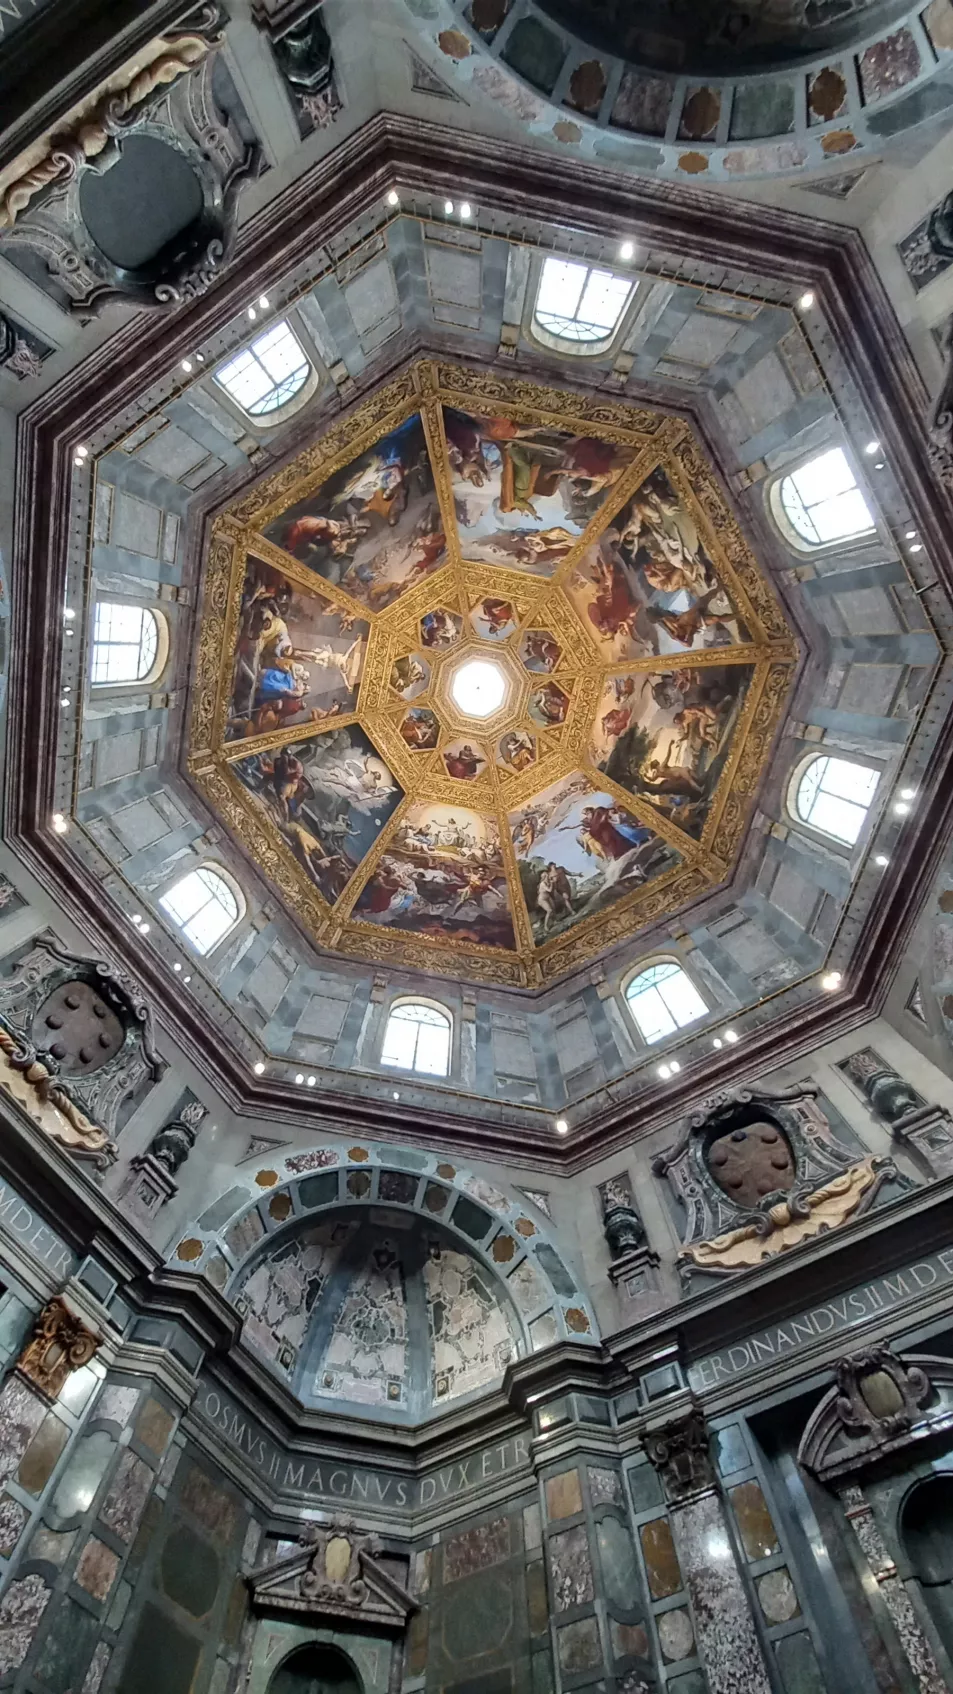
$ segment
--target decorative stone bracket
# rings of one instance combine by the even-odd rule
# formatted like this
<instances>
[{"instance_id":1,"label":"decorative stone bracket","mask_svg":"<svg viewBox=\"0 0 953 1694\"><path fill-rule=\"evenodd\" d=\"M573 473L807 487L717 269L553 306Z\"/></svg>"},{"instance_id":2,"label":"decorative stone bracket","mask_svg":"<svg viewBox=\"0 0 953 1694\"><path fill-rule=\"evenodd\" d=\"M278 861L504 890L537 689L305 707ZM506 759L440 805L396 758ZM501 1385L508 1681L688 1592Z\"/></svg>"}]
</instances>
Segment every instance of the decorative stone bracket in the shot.
<instances>
[{"instance_id":1,"label":"decorative stone bracket","mask_svg":"<svg viewBox=\"0 0 953 1694\"><path fill-rule=\"evenodd\" d=\"M898 1451L953 1428L953 1361L928 1355L913 1355L904 1361L885 1343L877 1343L842 1358L835 1369L835 1383L814 1411L805 1428L798 1452L798 1462L824 1483L835 1485Z\"/></svg>"},{"instance_id":2,"label":"decorative stone bracket","mask_svg":"<svg viewBox=\"0 0 953 1694\"><path fill-rule=\"evenodd\" d=\"M16 1368L47 1400L55 1401L68 1377L73 1371L88 1363L100 1345L100 1338L83 1323L60 1296L55 1296L37 1317L33 1334L16 1363Z\"/></svg>"}]
</instances>

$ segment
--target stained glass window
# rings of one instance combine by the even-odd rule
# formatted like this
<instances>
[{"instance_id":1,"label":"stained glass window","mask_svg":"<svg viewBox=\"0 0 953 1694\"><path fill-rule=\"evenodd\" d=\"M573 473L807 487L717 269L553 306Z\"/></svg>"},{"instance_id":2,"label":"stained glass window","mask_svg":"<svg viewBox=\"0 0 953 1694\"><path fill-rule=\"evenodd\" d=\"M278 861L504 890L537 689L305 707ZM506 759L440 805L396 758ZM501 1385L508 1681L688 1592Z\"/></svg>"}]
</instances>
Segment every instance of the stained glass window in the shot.
<instances>
[{"instance_id":1,"label":"stained glass window","mask_svg":"<svg viewBox=\"0 0 953 1694\"><path fill-rule=\"evenodd\" d=\"M813 458L782 479L780 486L780 498L782 509L796 533L813 549L870 533L876 526L843 450L835 447Z\"/></svg>"},{"instance_id":2,"label":"stained glass window","mask_svg":"<svg viewBox=\"0 0 953 1694\"><path fill-rule=\"evenodd\" d=\"M709 1009L688 975L678 964L668 961L651 966L634 977L626 987L626 999L637 1027L646 1043L653 1044L705 1015Z\"/></svg>"},{"instance_id":3,"label":"stained glass window","mask_svg":"<svg viewBox=\"0 0 953 1694\"><path fill-rule=\"evenodd\" d=\"M825 755L813 759L803 772L797 785L796 812L802 821L848 845L855 845L880 779L879 773L870 767Z\"/></svg>"},{"instance_id":4,"label":"stained glass window","mask_svg":"<svg viewBox=\"0 0 953 1694\"><path fill-rule=\"evenodd\" d=\"M238 899L231 885L220 873L209 867L203 867L188 873L161 897L159 903L197 952L203 956L220 942L238 920L240 915Z\"/></svg>"},{"instance_id":5,"label":"stained glass window","mask_svg":"<svg viewBox=\"0 0 953 1694\"><path fill-rule=\"evenodd\" d=\"M312 366L292 329L282 320L265 331L215 372L215 379L247 414L261 416L278 410L297 394L307 381Z\"/></svg>"},{"instance_id":6,"label":"stained glass window","mask_svg":"<svg viewBox=\"0 0 953 1694\"><path fill-rule=\"evenodd\" d=\"M617 326L637 286L632 280L585 264L548 256L544 262L540 279L535 308L535 321L551 334L567 341L594 342L606 340Z\"/></svg>"},{"instance_id":7,"label":"stained glass window","mask_svg":"<svg viewBox=\"0 0 953 1694\"><path fill-rule=\"evenodd\" d=\"M420 1072L432 1076L449 1075L451 1024L449 1016L426 1004L401 1002L392 1009L388 1018L381 1057L382 1064Z\"/></svg>"}]
</instances>

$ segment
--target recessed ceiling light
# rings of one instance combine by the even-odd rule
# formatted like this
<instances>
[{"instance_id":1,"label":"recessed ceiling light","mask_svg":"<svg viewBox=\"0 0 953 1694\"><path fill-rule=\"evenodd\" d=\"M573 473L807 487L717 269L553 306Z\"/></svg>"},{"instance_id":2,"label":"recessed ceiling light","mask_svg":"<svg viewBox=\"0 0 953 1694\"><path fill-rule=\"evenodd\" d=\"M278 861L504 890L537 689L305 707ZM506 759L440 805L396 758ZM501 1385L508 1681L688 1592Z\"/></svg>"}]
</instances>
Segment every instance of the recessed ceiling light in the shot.
<instances>
[{"instance_id":1,"label":"recessed ceiling light","mask_svg":"<svg viewBox=\"0 0 953 1694\"><path fill-rule=\"evenodd\" d=\"M673 1074L679 1072L681 1067L679 1061L674 1059L670 1061L670 1069Z\"/></svg>"},{"instance_id":2,"label":"recessed ceiling light","mask_svg":"<svg viewBox=\"0 0 953 1694\"><path fill-rule=\"evenodd\" d=\"M183 978L183 984L188 985L191 980L190 974L186 974Z\"/></svg>"},{"instance_id":3,"label":"recessed ceiling light","mask_svg":"<svg viewBox=\"0 0 953 1694\"><path fill-rule=\"evenodd\" d=\"M832 992L839 988L843 980L841 972L833 970L824 974L821 978L821 986L824 991L828 992Z\"/></svg>"},{"instance_id":4,"label":"recessed ceiling light","mask_svg":"<svg viewBox=\"0 0 953 1694\"><path fill-rule=\"evenodd\" d=\"M909 550L911 554L917 554L923 550L922 544L920 542L916 542L910 546Z\"/></svg>"},{"instance_id":5,"label":"recessed ceiling light","mask_svg":"<svg viewBox=\"0 0 953 1694\"><path fill-rule=\"evenodd\" d=\"M472 214L472 209L469 202L465 201L459 205L459 214L462 220L466 220L470 218Z\"/></svg>"},{"instance_id":6,"label":"recessed ceiling light","mask_svg":"<svg viewBox=\"0 0 953 1694\"><path fill-rule=\"evenodd\" d=\"M568 1120L562 1117L555 1120L555 1128L557 1133L561 1135L567 1134L569 1129Z\"/></svg>"},{"instance_id":7,"label":"recessed ceiling light","mask_svg":"<svg viewBox=\"0 0 953 1694\"><path fill-rule=\"evenodd\" d=\"M68 696L61 697L61 708L67 708L70 703Z\"/></svg>"},{"instance_id":8,"label":"recessed ceiling light","mask_svg":"<svg viewBox=\"0 0 953 1694\"><path fill-rule=\"evenodd\" d=\"M254 1074L259 1076L263 1074L265 1069L265 1065L262 1061L258 1061L253 1065Z\"/></svg>"},{"instance_id":9,"label":"recessed ceiling light","mask_svg":"<svg viewBox=\"0 0 953 1694\"><path fill-rule=\"evenodd\" d=\"M302 1085L304 1082L304 1077L303 1073L297 1073L295 1077L295 1083L298 1085Z\"/></svg>"},{"instance_id":10,"label":"recessed ceiling light","mask_svg":"<svg viewBox=\"0 0 953 1694\"><path fill-rule=\"evenodd\" d=\"M139 927L139 932L142 936L148 934L150 930L150 926L148 922L142 922Z\"/></svg>"},{"instance_id":11,"label":"recessed ceiling light","mask_svg":"<svg viewBox=\"0 0 953 1694\"><path fill-rule=\"evenodd\" d=\"M247 310L247 315L249 319L253 321L256 319L257 315L255 308L251 305Z\"/></svg>"},{"instance_id":12,"label":"recessed ceiling light","mask_svg":"<svg viewBox=\"0 0 953 1694\"><path fill-rule=\"evenodd\" d=\"M877 461L874 467L876 471L882 471L885 467L885 461Z\"/></svg>"},{"instance_id":13,"label":"recessed ceiling light","mask_svg":"<svg viewBox=\"0 0 953 1694\"><path fill-rule=\"evenodd\" d=\"M131 922L137 926L141 924L143 920L142 915L143 914L138 913L131 915Z\"/></svg>"},{"instance_id":14,"label":"recessed ceiling light","mask_svg":"<svg viewBox=\"0 0 953 1694\"><path fill-rule=\"evenodd\" d=\"M59 834L63 834L67 832L69 826L66 817L61 813L57 812L52 815L52 827L54 831Z\"/></svg>"},{"instance_id":15,"label":"recessed ceiling light","mask_svg":"<svg viewBox=\"0 0 953 1694\"><path fill-rule=\"evenodd\" d=\"M890 861L888 856L883 854L877 854L875 857L875 864L883 868L884 867L888 866Z\"/></svg>"},{"instance_id":16,"label":"recessed ceiling light","mask_svg":"<svg viewBox=\"0 0 953 1694\"><path fill-rule=\"evenodd\" d=\"M259 299L258 304L261 310L266 311L270 309L270 304L267 296L263 294Z\"/></svg>"},{"instance_id":17,"label":"recessed ceiling light","mask_svg":"<svg viewBox=\"0 0 953 1694\"><path fill-rule=\"evenodd\" d=\"M629 261L634 257L635 251L635 244L631 241L627 240L622 243L619 250L619 257L624 261Z\"/></svg>"},{"instance_id":18,"label":"recessed ceiling light","mask_svg":"<svg viewBox=\"0 0 953 1694\"><path fill-rule=\"evenodd\" d=\"M913 800L916 796L917 790L913 787L905 787L900 790L900 797L905 800Z\"/></svg>"},{"instance_id":19,"label":"recessed ceiling light","mask_svg":"<svg viewBox=\"0 0 953 1694\"><path fill-rule=\"evenodd\" d=\"M205 357L202 353L198 352L194 355L196 362L201 364L205 362Z\"/></svg>"},{"instance_id":20,"label":"recessed ceiling light","mask_svg":"<svg viewBox=\"0 0 953 1694\"><path fill-rule=\"evenodd\" d=\"M187 372L191 372L193 368L193 362L187 358L181 361L181 368Z\"/></svg>"},{"instance_id":21,"label":"recessed ceiling light","mask_svg":"<svg viewBox=\"0 0 953 1694\"><path fill-rule=\"evenodd\" d=\"M910 810L909 804L902 801L898 801L893 808L895 815L904 816L908 814Z\"/></svg>"},{"instance_id":22,"label":"recessed ceiling light","mask_svg":"<svg viewBox=\"0 0 953 1694\"><path fill-rule=\"evenodd\" d=\"M80 445L75 448L76 456L80 459L85 459L89 453L88 447L84 445Z\"/></svg>"},{"instance_id":23,"label":"recessed ceiling light","mask_svg":"<svg viewBox=\"0 0 953 1694\"><path fill-rule=\"evenodd\" d=\"M713 1040L712 1044L715 1049L722 1049L723 1045L723 1041L721 1037L715 1036Z\"/></svg>"},{"instance_id":24,"label":"recessed ceiling light","mask_svg":"<svg viewBox=\"0 0 953 1694\"><path fill-rule=\"evenodd\" d=\"M724 1032L724 1039L730 1044L736 1044L739 1040L739 1034L733 1029L726 1029Z\"/></svg>"},{"instance_id":25,"label":"recessed ceiling light","mask_svg":"<svg viewBox=\"0 0 953 1694\"><path fill-rule=\"evenodd\" d=\"M452 200L449 199L444 202L444 210L446 215L452 215L454 208L454 204Z\"/></svg>"},{"instance_id":26,"label":"recessed ceiling light","mask_svg":"<svg viewBox=\"0 0 953 1694\"><path fill-rule=\"evenodd\" d=\"M880 442L877 440L871 440L866 445L864 450L866 454L872 456L880 450Z\"/></svg>"},{"instance_id":27,"label":"recessed ceiling light","mask_svg":"<svg viewBox=\"0 0 953 1694\"><path fill-rule=\"evenodd\" d=\"M65 607L63 614L65 621L72 621L75 617L75 610L71 607Z\"/></svg>"},{"instance_id":28,"label":"recessed ceiling light","mask_svg":"<svg viewBox=\"0 0 953 1694\"><path fill-rule=\"evenodd\" d=\"M82 468L84 464L84 460L78 456L73 459L74 467Z\"/></svg>"},{"instance_id":29,"label":"recessed ceiling light","mask_svg":"<svg viewBox=\"0 0 953 1694\"><path fill-rule=\"evenodd\" d=\"M393 1091L393 1098L398 1101L400 1097L399 1091Z\"/></svg>"},{"instance_id":30,"label":"recessed ceiling light","mask_svg":"<svg viewBox=\"0 0 953 1694\"><path fill-rule=\"evenodd\" d=\"M671 1076L672 1072L670 1065L666 1063L662 1063L657 1068L657 1073L660 1078L667 1081Z\"/></svg>"},{"instance_id":31,"label":"recessed ceiling light","mask_svg":"<svg viewBox=\"0 0 953 1694\"><path fill-rule=\"evenodd\" d=\"M804 312L811 310L815 303L815 294L811 291L805 291L799 298L797 303L800 310Z\"/></svg>"},{"instance_id":32,"label":"recessed ceiling light","mask_svg":"<svg viewBox=\"0 0 953 1694\"><path fill-rule=\"evenodd\" d=\"M400 204L400 198L398 193L395 189L391 189L386 196L386 203L388 206L395 207Z\"/></svg>"},{"instance_id":33,"label":"recessed ceiling light","mask_svg":"<svg viewBox=\"0 0 953 1694\"><path fill-rule=\"evenodd\" d=\"M307 1086L310 1088L316 1086L316 1077L313 1075L309 1075L307 1079Z\"/></svg>"},{"instance_id":34,"label":"recessed ceiling light","mask_svg":"<svg viewBox=\"0 0 953 1694\"><path fill-rule=\"evenodd\" d=\"M179 973L182 971L182 967L181 962L175 962L173 965L174 972Z\"/></svg>"},{"instance_id":35,"label":"recessed ceiling light","mask_svg":"<svg viewBox=\"0 0 953 1694\"><path fill-rule=\"evenodd\" d=\"M917 533L916 529L910 529L904 533L907 540L915 540Z\"/></svg>"}]
</instances>

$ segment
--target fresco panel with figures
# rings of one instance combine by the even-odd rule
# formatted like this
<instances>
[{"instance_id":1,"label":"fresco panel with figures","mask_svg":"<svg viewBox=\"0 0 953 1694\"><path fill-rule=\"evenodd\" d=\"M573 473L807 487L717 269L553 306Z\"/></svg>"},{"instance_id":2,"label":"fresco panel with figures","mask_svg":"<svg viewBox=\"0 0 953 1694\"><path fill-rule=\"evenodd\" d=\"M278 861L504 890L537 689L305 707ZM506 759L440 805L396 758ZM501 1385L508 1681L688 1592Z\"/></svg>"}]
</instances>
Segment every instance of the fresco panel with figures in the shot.
<instances>
[{"instance_id":1,"label":"fresco panel with figures","mask_svg":"<svg viewBox=\"0 0 953 1694\"><path fill-rule=\"evenodd\" d=\"M726 878L739 850L798 657L796 643L688 423L662 413L421 360L214 517L205 570L205 608L192 713L191 772L215 811L253 857L320 949L514 987L548 982L697 899Z\"/></svg>"}]
</instances>

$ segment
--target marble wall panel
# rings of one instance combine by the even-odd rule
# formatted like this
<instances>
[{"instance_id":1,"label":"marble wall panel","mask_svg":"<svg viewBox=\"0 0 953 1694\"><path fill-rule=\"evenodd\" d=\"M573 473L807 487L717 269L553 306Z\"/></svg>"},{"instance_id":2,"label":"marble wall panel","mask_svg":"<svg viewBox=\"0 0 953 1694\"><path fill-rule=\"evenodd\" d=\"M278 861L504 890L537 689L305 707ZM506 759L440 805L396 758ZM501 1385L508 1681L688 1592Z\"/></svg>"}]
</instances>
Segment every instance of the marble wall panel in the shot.
<instances>
[{"instance_id":1,"label":"marble wall panel","mask_svg":"<svg viewBox=\"0 0 953 1694\"><path fill-rule=\"evenodd\" d=\"M39 1574L30 1574L11 1583L0 1603L0 1676L19 1668L26 1656L50 1597L50 1590Z\"/></svg>"},{"instance_id":2,"label":"marble wall panel","mask_svg":"<svg viewBox=\"0 0 953 1694\"><path fill-rule=\"evenodd\" d=\"M480 1570L504 1562L511 1554L510 1519L503 1517L465 1531L449 1539L444 1546L444 1582L449 1583Z\"/></svg>"},{"instance_id":3,"label":"marble wall panel","mask_svg":"<svg viewBox=\"0 0 953 1694\"><path fill-rule=\"evenodd\" d=\"M556 1612L564 1612L593 1601L595 1594L593 1571L585 1525L578 1526L551 1536L547 1545L554 1605Z\"/></svg>"},{"instance_id":4,"label":"marble wall panel","mask_svg":"<svg viewBox=\"0 0 953 1694\"><path fill-rule=\"evenodd\" d=\"M758 1482L751 1479L729 1490L729 1496L747 1556L753 1560L767 1557L778 1551L779 1543L763 1492Z\"/></svg>"},{"instance_id":5,"label":"marble wall panel","mask_svg":"<svg viewBox=\"0 0 953 1694\"><path fill-rule=\"evenodd\" d=\"M674 1542L692 1604L699 1652L712 1694L771 1694L771 1686L740 1574L736 1566L719 1499L713 1494L707 1494L671 1512Z\"/></svg>"},{"instance_id":6,"label":"marble wall panel","mask_svg":"<svg viewBox=\"0 0 953 1694\"><path fill-rule=\"evenodd\" d=\"M70 1432L66 1424L50 1412L26 1449L17 1472L17 1481L28 1493L39 1494L47 1484L66 1446Z\"/></svg>"},{"instance_id":7,"label":"marble wall panel","mask_svg":"<svg viewBox=\"0 0 953 1694\"><path fill-rule=\"evenodd\" d=\"M661 1517L641 1526L639 1533L651 1597L655 1600L663 1599L679 1591L683 1585L671 1527L667 1518Z\"/></svg>"},{"instance_id":8,"label":"marble wall panel","mask_svg":"<svg viewBox=\"0 0 953 1694\"><path fill-rule=\"evenodd\" d=\"M87 1542L80 1556L75 1573L75 1581L96 1600L105 1601L110 1593L119 1565L119 1556L93 1535Z\"/></svg>"},{"instance_id":9,"label":"marble wall panel","mask_svg":"<svg viewBox=\"0 0 953 1694\"><path fill-rule=\"evenodd\" d=\"M565 1673L573 1673L601 1666L602 1662L598 1625L595 1617L587 1617L565 1625L557 1630L557 1647L560 1666Z\"/></svg>"},{"instance_id":10,"label":"marble wall panel","mask_svg":"<svg viewBox=\"0 0 953 1694\"><path fill-rule=\"evenodd\" d=\"M572 1469L546 1479L545 1492L547 1517L551 1522L581 1513L583 1508L581 1485L578 1470Z\"/></svg>"},{"instance_id":11,"label":"marble wall panel","mask_svg":"<svg viewBox=\"0 0 953 1694\"><path fill-rule=\"evenodd\" d=\"M209 1532L216 1544L231 1542L242 1516L237 1501L220 1488L197 1466L192 1464L181 1492L181 1502Z\"/></svg>"},{"instance_id":12,"label":"marble wall panel","mask_svg":"<svg viewBox=\"0 0 953 1694\"><path fill-rule=\"evenodd\" d=\"M13 1551L21 1535L27 1519L27 1514L24 1508L8 1495L2 1495L0 1499L0 1553L7 1557Z\"/></svg>"},{"instance_id":13,"label":"marble wall panel","mask_svg":"<svg viewBox=\"0 0 953 1694\"><path fill-rule=\"evenodd\" d=\"M12 1474L17 1468L31 1440L38 1430L47 1412L47 1405L18 1377L12 1376L7 1379L0 1394L0 1480Z\"/></svg>"},{"instance_id":14,"label":"marble wall panel","mask_svg":"<svg viewBox=\"0 0 953 1694\"><path fill-rule=\"evenodd\" d=\"M102 1523L124 1542L131 1542L135 1534L154 1479L154 1474L147 1464L128 1449L123 1454L100 1514Z\"/></svg>"},{"instance_id":15,"label":"marble wall panel","mask_svg":"<svg viewBox=\"0 0 953 1694\"><path fill-rule=\"evenodd\" d=\"M602 1504L621 1505L623 1500L621 1477L617 1471L601 1467L587 1466L587 1477L591 1504L595 1507Z\"/></svg>"}]
</instances>

